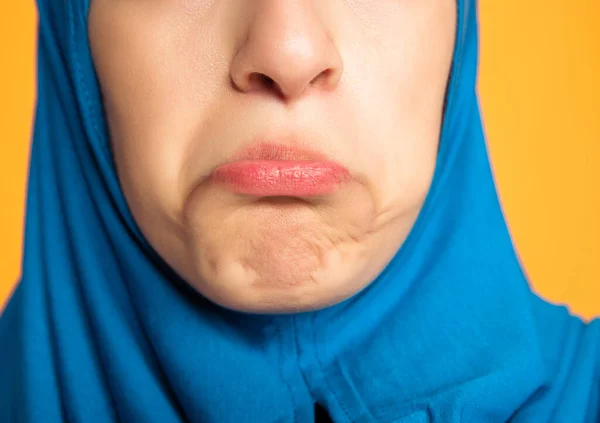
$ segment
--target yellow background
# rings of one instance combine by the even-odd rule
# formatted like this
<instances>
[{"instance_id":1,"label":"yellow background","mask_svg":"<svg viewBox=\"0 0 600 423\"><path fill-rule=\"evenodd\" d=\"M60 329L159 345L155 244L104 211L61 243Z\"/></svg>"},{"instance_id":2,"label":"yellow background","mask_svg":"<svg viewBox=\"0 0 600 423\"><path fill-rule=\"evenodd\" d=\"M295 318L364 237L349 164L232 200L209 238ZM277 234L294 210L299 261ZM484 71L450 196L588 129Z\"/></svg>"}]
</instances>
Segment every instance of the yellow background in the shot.
<instances>
[{"instance_id":1,"label":"yellow background","mask_svg":"<svg viewBox=\"0 0 600 423\"><path fill-rule=\"evenodd\" d=\"M517 249L535 290L550 301L569 304L574 312L587 318L600 314L600 116L600 0L481 0L480 4L481 48L480 89L485 125L501 197ZM33 0L25 1L0 2L0 217L0 304L7 298L20 274L23 222L28 154L35 94L35 36L36 14Z\"/></svg>"}]
</instances>

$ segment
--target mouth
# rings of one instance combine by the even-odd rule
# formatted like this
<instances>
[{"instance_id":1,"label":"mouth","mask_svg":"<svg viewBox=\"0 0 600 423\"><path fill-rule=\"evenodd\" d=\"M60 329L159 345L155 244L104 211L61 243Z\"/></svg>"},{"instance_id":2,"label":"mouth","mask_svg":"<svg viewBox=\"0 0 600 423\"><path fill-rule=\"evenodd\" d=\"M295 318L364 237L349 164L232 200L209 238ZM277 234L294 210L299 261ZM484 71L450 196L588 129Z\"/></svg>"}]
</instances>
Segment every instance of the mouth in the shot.
<instances>
[{"instance_id":1,"label":"mouth","mask_svg":"<svg viewBox=\"0 0 600 423\"><path fill-rule=\"evenodd\" d=\"M261 143L244 150L229 162L220 166L213 171L209 178L211 182L222 186L233 193L261 197L283 196L288 197L306 197L326 195L334 192L350 179L349 171L339 163L328 159L320 153L279 144Z\"/></svg>"}]
</instances>

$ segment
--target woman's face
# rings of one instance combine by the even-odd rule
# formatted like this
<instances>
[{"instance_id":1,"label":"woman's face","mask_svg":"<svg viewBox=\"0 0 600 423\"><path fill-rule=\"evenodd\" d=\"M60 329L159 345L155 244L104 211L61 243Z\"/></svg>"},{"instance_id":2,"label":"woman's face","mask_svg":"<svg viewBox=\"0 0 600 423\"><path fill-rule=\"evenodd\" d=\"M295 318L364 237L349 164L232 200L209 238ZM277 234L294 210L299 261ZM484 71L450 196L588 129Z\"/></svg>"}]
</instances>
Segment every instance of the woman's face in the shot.
<instances>
[{"instance_id":1,"label":"woman's face","mask_svg":"<svg viewBox=\"0 0 600 423\"><path fill-rule=\"evenodd\" d=\"M119 179L133 216L147 239L168 264L204 296L227 308L252 312L294 312L321 308L351 297L372 282L394 256L411 229L429 189L435 165L445 93L453 52L456 21L456 0L93 0L89 17L89 37L103 95Z\"/></svg>"}]
</instances>

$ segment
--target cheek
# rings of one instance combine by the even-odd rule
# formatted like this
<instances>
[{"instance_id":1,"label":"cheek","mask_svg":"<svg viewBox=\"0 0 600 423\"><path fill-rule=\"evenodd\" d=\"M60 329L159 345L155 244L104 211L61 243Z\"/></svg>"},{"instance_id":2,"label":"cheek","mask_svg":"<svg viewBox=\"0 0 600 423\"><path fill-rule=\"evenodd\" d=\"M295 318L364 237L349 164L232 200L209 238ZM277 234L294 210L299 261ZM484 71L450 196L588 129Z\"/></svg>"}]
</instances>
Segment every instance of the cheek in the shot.
<instances>
[{"instance_id":1,"label":"cheek","mask_svg":"<svg viewBox=\"0 0 600 423\"><path fill-rule=\"evenodd\" d=\"M213 101L217 96L218 81L223 73L216 54L220 49L214 45L220 41L203 33L211 30L207 25L181 26L181 17L175 14L173 7L158 6L143 8L137 2L116 2L109 0L96 0L89 19L91 48L100 83L118 171L126 196L134 202L161 206L167 214L177 208L182 196L179 175L191 144L196 141L194 134L209 116ZM192 29L199 34L188 34Z\"/></svg>"},{"instance_id":2,"label":"cheek","mask_svg":"<svg viewBox=\"0 0 600 423\"><path fill-rule=\"evenodd\" d=\"M441 128L445 92L452 59L454 43L454 5L449 3L440 11L434 10L433 3L419 12L401 13L391 18L401 24L382 25L372 37L366 35L361 50L365 53L356 69L369 69L371 72L352 75L353 96L357 96L363 128L361 135L363 145L368 147L365 163L370 169L371 175L376 175L378 188L386 202L392 202L398 207L405 208L418 205L427 193L434 171Z\"/></svg>"},{"instance_id":3,"label":"cheek","mask_svg":"<svg viewBox=\"0 0 600 423\"><path fill-rule=\"evenodd\" d=\"M355 110L353 114L360 117L356 124L359 129L352 132L355 136L356 150L362 153L356 158L358 167L364 171L372 181L385 208L392 202L399 213L421 202L429 187L436 160L439 140L444 91L443 84L438 87L432 87L431 81L423 81L420 75L414 74L401 66L382 62L382 69L388 70L360 80L360 91L356 91ZM444 77L441 72L436 77L441 81Z\"/></svg>"}]
</instances>

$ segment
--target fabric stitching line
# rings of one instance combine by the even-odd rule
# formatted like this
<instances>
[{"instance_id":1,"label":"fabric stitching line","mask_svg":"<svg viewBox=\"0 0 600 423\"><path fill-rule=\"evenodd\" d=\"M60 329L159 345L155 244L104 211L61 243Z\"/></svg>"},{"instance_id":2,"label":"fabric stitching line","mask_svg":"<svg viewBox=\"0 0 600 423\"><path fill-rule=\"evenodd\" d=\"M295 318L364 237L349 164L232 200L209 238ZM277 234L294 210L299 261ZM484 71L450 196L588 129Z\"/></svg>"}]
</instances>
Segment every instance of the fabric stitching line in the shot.
<instances>
[{"instance_id":1,"label":"fabric stitching line","mask_svg":"<svg viewBox=\"0 0 600 423\"><path fill-rule=\"evenodd\" d=\"M316 313L312 315L311 324L311 332L313 344L313 356L315 357L319 371L320 371L325 382L326 386L334 398L338 405L342 410L350 423L356 423L350 416L350 414L344 403L342 402L336 392L333 388L324 370L324 366L321 360L316 347L316 332L314 329L316 321Z\"/></svg>"},{"instance_id":2,"label":"fabric stitching line","mask_svg":"<svg viewBox=\"0 0 600 423\"><path fill-rule=\"evenodd\" d=\"M284 342L282 342L280 347L278 349L278 354L280 363L279 368L279 374L282 381L286 387L286 389L288 392L292 405L293 415L292 413L294 423L301 423L296 419L298 418L296 410L296 404L294 398L293 391L290 385L285 379L283 369L284 358L283 351L283 346ZM277 337L283 341L283 331L279 325L277 325Z\"/></svg>"}]
</instances>

